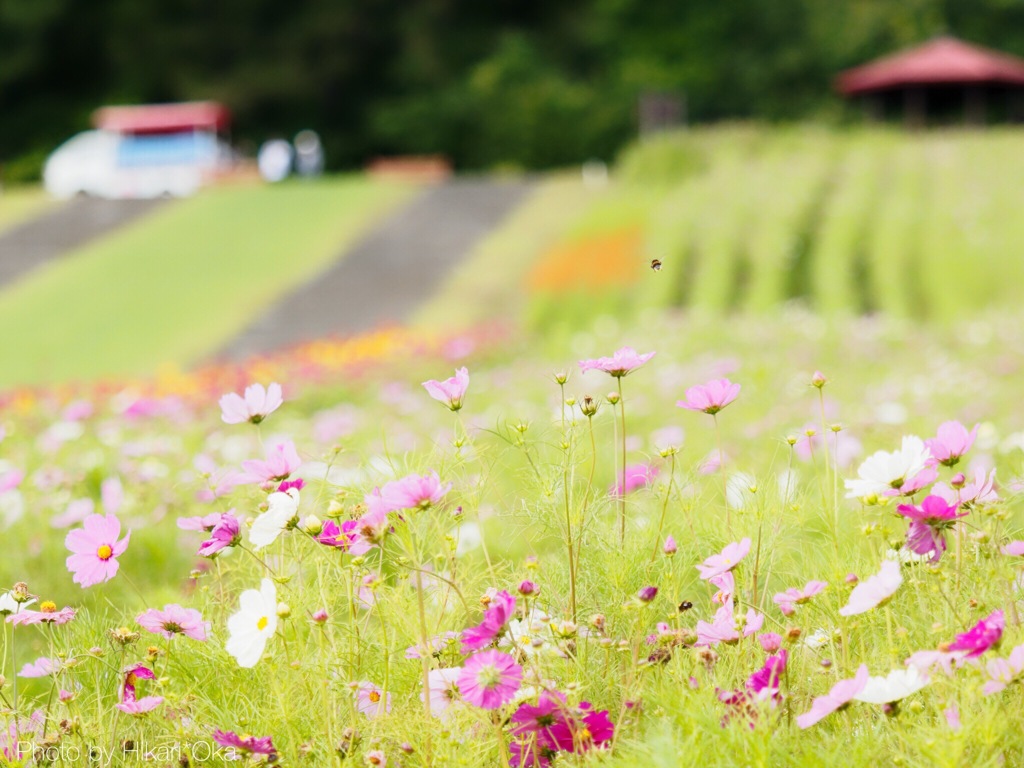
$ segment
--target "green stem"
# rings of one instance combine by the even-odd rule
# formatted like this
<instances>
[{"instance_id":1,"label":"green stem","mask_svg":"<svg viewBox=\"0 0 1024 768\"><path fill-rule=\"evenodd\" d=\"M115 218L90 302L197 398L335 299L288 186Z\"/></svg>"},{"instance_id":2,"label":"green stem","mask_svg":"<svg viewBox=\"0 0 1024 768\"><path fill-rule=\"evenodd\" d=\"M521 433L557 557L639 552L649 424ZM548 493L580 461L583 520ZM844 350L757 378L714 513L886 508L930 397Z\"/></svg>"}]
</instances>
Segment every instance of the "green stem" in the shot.
<instances>
[{"instance_id":1,"label":"green stem","mask_svg":"<svg viewBox=\"0 0 1024 768\"><path fill-rule=\"evenodd\" d=\"M626 511L625 509L626 499L626 420L624 402L622 394L622 376L617 377L620 412L621 434L621 491L619 495L619 511L620 545L624 545L626 520Z\"/></svg>"}]
</instances>

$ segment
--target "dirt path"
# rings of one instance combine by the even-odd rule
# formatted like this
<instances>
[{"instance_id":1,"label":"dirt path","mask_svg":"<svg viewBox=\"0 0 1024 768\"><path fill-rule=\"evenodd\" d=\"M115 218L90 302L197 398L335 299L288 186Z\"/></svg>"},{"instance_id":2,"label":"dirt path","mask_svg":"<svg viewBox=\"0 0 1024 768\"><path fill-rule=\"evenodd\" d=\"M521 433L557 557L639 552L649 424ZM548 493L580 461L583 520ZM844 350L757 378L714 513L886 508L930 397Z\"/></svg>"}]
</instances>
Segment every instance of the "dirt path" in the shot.
<instances>
[{"instance_id":1,"label":"dirt path","mask_svg":"<svg viewBox=\"0 0 1024 768\"><path fill-rule=\"evenodd\" d=\"M164 200L107 200L92 198L76 198L25 222L0 235L0 289L33 270L129 222L163 204Z\"/></svg>"},{"instance_id":2,"label":"dirt path","mask_svg":"<svg viewBox=\"0 0 1024 768\"><path fill-rule=\"evenodd\" d=\"M515 208L531 187L527 181L498 181L483 179L459 179L425 189L339 257L333 266L267 310L221 351L220 358L234 360L275 350L300 342L332 335L348 335L403 321L439 286L444 278L501 219Z\"/></svg>"}]
</instances>

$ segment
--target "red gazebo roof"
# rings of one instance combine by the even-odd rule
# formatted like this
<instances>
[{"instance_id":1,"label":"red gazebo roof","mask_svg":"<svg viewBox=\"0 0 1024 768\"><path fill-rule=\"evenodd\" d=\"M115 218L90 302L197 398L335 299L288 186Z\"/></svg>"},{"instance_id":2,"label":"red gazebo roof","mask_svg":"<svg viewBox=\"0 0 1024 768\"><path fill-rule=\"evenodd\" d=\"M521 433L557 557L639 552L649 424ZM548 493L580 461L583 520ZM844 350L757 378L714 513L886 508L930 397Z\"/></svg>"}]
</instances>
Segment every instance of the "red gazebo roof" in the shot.
<instances>
[{"instance_id":1,"label":"red gazebo roof","mask_svg":"<svg viewBox=\"0 0 1024 768\"><path fill-rule=\"evenodd\" d=\"M226 129L230 121L230 113L221 103L209 101L162 104L102 107L93 113L93 123L97 128L128 133L155 133L203 129L220 131Z\"/></svg>"},{"instance_id":2,"label":"red gazebo roof","mask_svg":"<svg viewBox=\"0 0 1024 768\"><path fill-rule=\"evenodd\" d=\"M1024 86L1024 59L966 43L953 37L940 37L929 42L876 60L841 73L837 79L837 90L847 96L913 85L944 84L1004 84Z\"/></svg>"}]
</instances>

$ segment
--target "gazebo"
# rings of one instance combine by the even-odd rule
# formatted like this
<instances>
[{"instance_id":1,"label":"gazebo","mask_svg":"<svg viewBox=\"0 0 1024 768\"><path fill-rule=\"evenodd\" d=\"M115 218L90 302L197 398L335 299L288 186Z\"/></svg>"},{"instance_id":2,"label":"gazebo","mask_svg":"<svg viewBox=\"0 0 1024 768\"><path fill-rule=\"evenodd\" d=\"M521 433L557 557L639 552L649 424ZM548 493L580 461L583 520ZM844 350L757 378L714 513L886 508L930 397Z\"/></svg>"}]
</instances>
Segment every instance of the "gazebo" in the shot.
<instances>
[{"instance_id":1,"label":"gazebo","mask_svg":"<svg viewBox=\"0 0 1024 768\"><path fill-rule=\"evenodd\" d=\"M961 117L965 123L978 125L993 120L1019 120L1024 118L1024 59L970 44L952 37L944 36L923 44L876 60L841 73L836 80L836 88L843 96L861 102L867 115L874 119L882 119L901 113L907 127L919 127L930 121L949 122Z\"/></svg>"}]
</instances>

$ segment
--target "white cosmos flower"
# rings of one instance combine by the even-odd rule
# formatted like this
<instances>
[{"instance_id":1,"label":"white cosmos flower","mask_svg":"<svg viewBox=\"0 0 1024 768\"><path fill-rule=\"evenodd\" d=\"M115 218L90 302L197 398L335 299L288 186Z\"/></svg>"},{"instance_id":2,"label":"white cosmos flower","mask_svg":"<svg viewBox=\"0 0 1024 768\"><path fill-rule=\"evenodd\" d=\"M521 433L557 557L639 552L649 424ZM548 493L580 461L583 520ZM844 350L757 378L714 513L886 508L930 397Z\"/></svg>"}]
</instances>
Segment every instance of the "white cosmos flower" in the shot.
<instances>
[{"instance_id":1,"label":"white cosmos flower","mask_svg":"<svg viewBox=\"0 0 1024 768\"><path fill-rule=\"evenodd\" d=\"M874 704L884 704L900 700L923 689L929 682L928 678L915 666L911 666L906 669L898 669L891 672L885 677L870 677L864 689L853 699Z\"/></svg>"},{"instance_id":2,"label":"white cosmos flower","mask_svg":"<svg viewBox=\"0 0 1024 768\"><path fill-rule=\"evenodd\" d=\"M868 457L858 469L858 478L843 481L847 491L846 498L856 499L874 495L880 495L889 490L902 486L905 481L915 476L926 467L930 453L922 440L918 437L911 435L903 437L900 450L892 452L879 451Z\"/></svg>"},{"instance_id":3,"label":"white cosmos flower","mask_svg":"<svg viewBox=\"0 0 1024 768\"><path fill-rule=\"evenodd\" d=\"M226 646L227 652L236 659L240 667L249 668L255 666L263 654L267 640L275 633L278 619L276 589L273 582L268 578L263 578L260 590L250 589L240 595L240 610L229 618L228 625L230 636Z\"/></svg>"},{"instance_id":4,"label":"white cosmos flower","mask_svg":"<svg viewBox=\"0 0 1024 768\"><path fill-rule=\"evenodd\" d=\"M268 510L255 519L250 530L250 540L254 548L258 550L274 542L293 520L297 519L299 502L299 493L297 489L292 488L285 492L273 492L268 497Z\"/></svg>"},{"instance_id":5,"label":"white cosmos flower","mask_svg":"<svg viewBox=\"0 0 1024 768\"><path fill-rule=\"evenodd\" d=\"M11 591L7 591L0 595L0 615L6 615L20 612L22 607L26 607L36 602L34 598L28 600L27 602L20 604L15 600Z\"/></svg>"}]
</instances>

